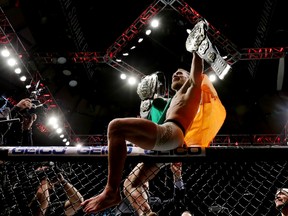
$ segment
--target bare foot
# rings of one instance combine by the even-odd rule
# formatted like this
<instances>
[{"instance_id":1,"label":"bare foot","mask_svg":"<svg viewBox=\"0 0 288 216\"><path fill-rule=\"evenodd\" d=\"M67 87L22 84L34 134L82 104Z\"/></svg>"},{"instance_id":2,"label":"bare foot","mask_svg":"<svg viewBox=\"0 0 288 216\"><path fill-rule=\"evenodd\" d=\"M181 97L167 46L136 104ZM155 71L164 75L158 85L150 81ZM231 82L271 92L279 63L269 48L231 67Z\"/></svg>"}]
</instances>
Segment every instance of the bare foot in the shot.
<instances>
[{"instance_id":1,"label":"bare foot","mask_svg":"<svg viewBox=\"0 0 288 216\"><path fill-rule=\"evenodd\" d=\"M119 189L115 192L105 188L103 192L100 194L85 201L81 203L82 208L83 206L83 211L88 214L91 213L97 213L111 207L115 206L121 202L121 198L120 194Z\"/></svg>"}]
</instances>

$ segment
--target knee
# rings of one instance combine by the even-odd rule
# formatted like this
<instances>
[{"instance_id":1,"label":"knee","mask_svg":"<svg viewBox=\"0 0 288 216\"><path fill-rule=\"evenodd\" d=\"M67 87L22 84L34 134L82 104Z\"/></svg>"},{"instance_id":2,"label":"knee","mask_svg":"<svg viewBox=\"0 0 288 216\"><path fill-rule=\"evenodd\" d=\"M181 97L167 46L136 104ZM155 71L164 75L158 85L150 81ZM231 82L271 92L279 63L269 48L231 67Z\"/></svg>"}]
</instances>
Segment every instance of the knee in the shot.
<instances>
[{"instance_id":1,"label":"knee","mask_svg":"<svg viewBox=\"0 0 288 216\"><path fill-rule=\"evenodd\" d=\"M110 133L114 133L120 130L121 128L121 119L117 118L115 119L113 119L108 125L108 132Z\"/></svg>"}]
</instances>

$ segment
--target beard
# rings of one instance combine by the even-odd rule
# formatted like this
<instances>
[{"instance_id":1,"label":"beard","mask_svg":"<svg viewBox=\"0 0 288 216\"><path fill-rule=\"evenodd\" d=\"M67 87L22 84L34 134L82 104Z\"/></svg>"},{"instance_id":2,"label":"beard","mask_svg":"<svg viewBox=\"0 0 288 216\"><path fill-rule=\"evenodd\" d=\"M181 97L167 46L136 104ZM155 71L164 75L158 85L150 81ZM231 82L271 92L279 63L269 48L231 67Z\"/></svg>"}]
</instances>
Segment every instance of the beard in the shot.
<instances>
[{"instance_id":1,"label":"beard","mask_svg":"<svg viewBox=\"0 0 288 216\"><path fill-rule=\"evenodd\" d=\"M183 85L183 83L179 82L175 81L177 82L173 82L171 85L171 89L175 91L178 91Z\"/></svg>"}]
</instances>

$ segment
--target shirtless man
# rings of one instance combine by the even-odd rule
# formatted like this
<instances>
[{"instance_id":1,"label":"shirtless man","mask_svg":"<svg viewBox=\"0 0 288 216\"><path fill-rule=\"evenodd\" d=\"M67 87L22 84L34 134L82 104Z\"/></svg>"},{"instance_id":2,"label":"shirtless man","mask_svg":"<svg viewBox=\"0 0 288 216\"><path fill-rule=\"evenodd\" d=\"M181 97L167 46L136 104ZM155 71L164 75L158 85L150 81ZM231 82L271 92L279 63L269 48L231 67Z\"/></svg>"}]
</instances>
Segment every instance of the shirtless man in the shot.
<instances>
[{"instance_id":1,"label":"shirtless man","mask_svg":"<svg viewBox=\"0 0 288 216\"><path fill-rule=\"evenodd\" d=\"M71 216L77 213L81 206L81 202L83 202L83 197L77 189L69 182L65 179L62 173L54 174L56 175L49 178L45 177L45 173L51 173L48 166L40 166L35 170L39 172L44 172L42 177L40 181L40 184L37 189L35 196L28 205L32 212L33 216L58 215L62 214ZM67 199L64 201L56 201L56 199L50 199L54 195L58 197L60 195L52 194L57 192L60 187L63 191L62 192L66 195ZM58 187L58 189L55 188Z\"/></svg>"},{"instance_id":2,"label":"shirtless man","mask_svg":"<svg viewBox=\"0 0 288 216\"><path fill-rule=\"evenodd\" d=\"M183 145L185 133L195 116L199 107L201 96L201 86L203 75L203 61L196 52L192 52L192 61L190 73L182 69L179 69L173 74L171 87L176 91L166 115L166 120L162 125L158 125L149 120L140 118L125 118L115 119L110 122L108 126L108 178L107 183L102 193L96 196L86 200L81 204L84 212L88 214L93 213L97 213L120 203L121 199L120 192L120 185L125 162L127 155L127 151L126 140L144 149L162 151L174 149Z\"/></svg>"}]
</instances>

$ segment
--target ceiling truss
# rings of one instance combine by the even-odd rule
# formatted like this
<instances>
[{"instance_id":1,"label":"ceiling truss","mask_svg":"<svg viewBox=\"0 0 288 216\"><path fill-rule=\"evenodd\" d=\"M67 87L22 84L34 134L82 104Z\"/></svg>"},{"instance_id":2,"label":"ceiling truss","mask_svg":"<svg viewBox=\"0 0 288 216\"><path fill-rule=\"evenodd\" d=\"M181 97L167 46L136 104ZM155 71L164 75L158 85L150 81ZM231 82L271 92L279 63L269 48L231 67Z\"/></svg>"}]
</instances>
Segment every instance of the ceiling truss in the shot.
<instances>
[{"instance_id":1,"label":"ceiling truss","mask_svg":"<svg viewBox=\"0 0 288 216\"><path fill-rule=\"evenodd\" d=\"M116 61L117 54L121 53L121 52L133 38L135 38L154 16L155 16L166 7L170 7L183 16L194 25L199 19L203 18L201 15L184 1L182 0L169 1L157 0L148 7L116 40L105 52L75 52L67 53L68 57L75 63L85 63L89 62L98 63L105 63L120 71L126 70L125 71L141 76L145 75L143 73L123 61L119 62ZM257 60L281 58L285 56L288 49L287 47L264 48L246 48L238 50L236 45L234 44L217 29L209 23L209 28L207 32L210 37L216 45L222 48L227 54L227 61L231 66L240 60ZM54 63L55 59L58 55L55 53L34 53L34 58L41 63Z\"/></svg>"},{"instance_id":2,"label":"ceiling truss","mask_svg":"<svg viewBox=\"0 0 288 216\"><path fill-rule=\"evenodd\" d=\"M105 52L69 52L68 57L75 63L103 63L109 65L117 70L122 71L124 70L138 75L143 76L144 74L125 62L117 62L116 57L126 46L148 23L151 19L166 7L172 7L177 12L184 16L188 21L194 24L203 17L183 0L167 1L161 0L157 0L150 5L117 39ZM208 34L215 44L224 49L227 53L227 61L232 65L241 60L257 60L281 58L285 56L288 49L287 47L255 48L245 48L240 50L218 30L209 23ZM5 44L9 45L22 57L23 65L26 67L27 65L25 58L31 58L38 62L48 64L55 64L55 60L60 56L56 53L33 53L33 56L30 56L21 42L2 9L0 7L0 44ZM102 136L92 135L85 136L75 135L71 127L68 127L68 132L75 141L80 140L84 140L89 144L100 142L104 142L105 140ZM256 143L267 140L270 143L283 143L283 138L274 135L272 136L262 136L256 139ZM222 143L227 144L231 143L231 136L226 136L222 137L216 136L216 143ZM37 71L30 71L26 68L29 73L33 79L39 79L39 75ZM246 138L238 137L238 143L246 143ZM45 100L51 100L55 101L51 94L51 98L45 98ZM249 139L249 143L251 144L251 139ZM35 84L38 80L34 80ZM287 137L285 133L285 138Z\"/></svg>"}]
</instances>

